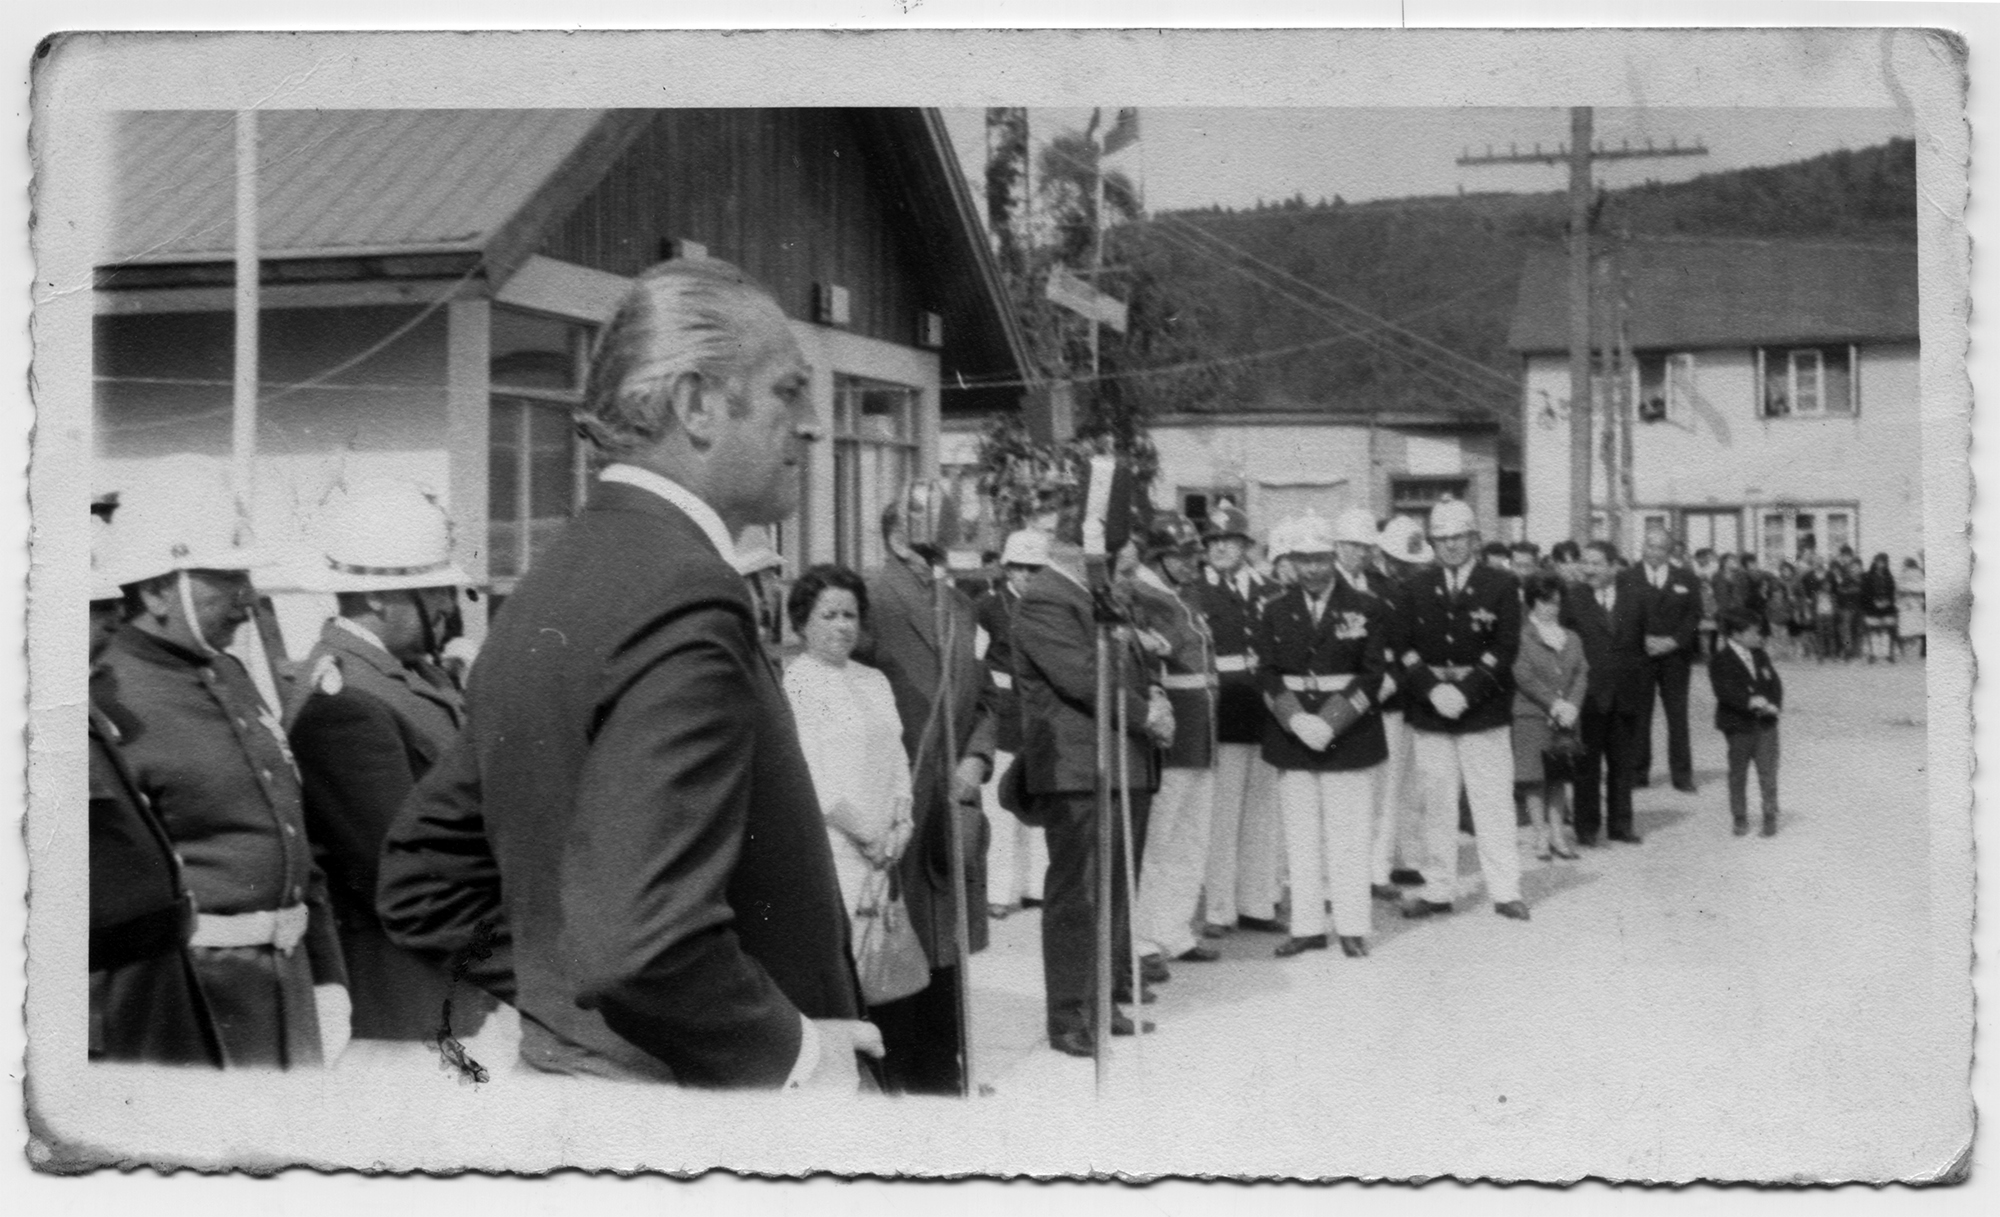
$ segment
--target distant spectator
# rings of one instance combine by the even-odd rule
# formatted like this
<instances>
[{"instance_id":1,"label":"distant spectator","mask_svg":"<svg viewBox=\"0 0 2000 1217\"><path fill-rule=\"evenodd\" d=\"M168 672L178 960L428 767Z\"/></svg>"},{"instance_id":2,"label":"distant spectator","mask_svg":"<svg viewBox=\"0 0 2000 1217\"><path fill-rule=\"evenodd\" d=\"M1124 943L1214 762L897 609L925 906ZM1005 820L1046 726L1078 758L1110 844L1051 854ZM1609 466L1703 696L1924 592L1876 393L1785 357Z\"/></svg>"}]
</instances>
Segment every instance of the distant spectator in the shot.
<instances>
[{"instance_id":1,"label":"distant spectator","mask_svg":"<svg viewBox=\"0 0 2000 1217\"><path fill-rule=\"evenodd\" d=\"M1485 543L1481 551L1483 564L1501 570L1513 573L1511 549L1506 543L1498 541Z\"/></svg>"},{"instance_id":2,"label":"distant spectator","mask_svg":"<svg viewBox=\"0 0 2000 1217\"><path fill-rule=\"evenodd\" d=\"M1566 583L1574 583L1582 580L1581 569L1582 559L1581 550L1577 543L1572 540L1565 539L1554 544L1551 548L1549 557L1555 573Z\"/></svg>"},{"instance_id":3,"label":"distant spectator","mask_svg":"<svg viewBox=\"0 0 2000 1217\"><path fill-rule=\"evenodd\" d=\"M1517 578L1524 581L1543 571L1539 547L1532 542L1522 541L1512 544L1510 551L1511 567Z\"/></svg>"},{"instance_id":4,"label":"distant spectator","mask_svg":"<svg viewBox=\"0 0 2000 1217\"><path fill-rule=\"evenodd\" d=\"M1882 658L1895 662L1895 641L1898 622L1898 587L1888 554L1881 552L1875 555L1860 584L1867 659L1871 664Z\"/></svg>"},{"instance_id":5,"label":"distant spectator","mask_svg":"<svg viewBox=\"0 0 2000 1217\"><path fill-rule=\"evenodd\" d=\"M1799 630L1794 620L1793 598L1796 592L1797 572L1793 563L1781 561L1777 571L1770 575L1767 585L1766 610L1767 634L1770 641L1770 649L1779 657L1789 657L1794 653Z\"/></svg>"},{"instance_id":6,"label":"distant spectator","mask_svg":"<svg viewBox=\"0 0 2000 1217\"><path fill-rule=\"evenodd\" d=\"M1716 616L1718 611L1714 585L1717 564L1714 552L1711 548L1704 547L1695 552L1692 568L1699 582L1702 602L1702 615L1698 627L1699 651L1702 656L1712 655L1716 644Z\"/></svg>"},{"instance_id":7,"label":"distant spectator","mask_svg":"<svg viewBox=\"0 0 2000 1217\"><path fill-rule=\"evenodd\" d=\"M1927 655L1926 636L1926 582L1924 569L1918 557L1907 558L1896 577L1898 630L1898 650L1906 652L1911 642L1915 641L1920 657Z\"/></svg>"}]
</instances>

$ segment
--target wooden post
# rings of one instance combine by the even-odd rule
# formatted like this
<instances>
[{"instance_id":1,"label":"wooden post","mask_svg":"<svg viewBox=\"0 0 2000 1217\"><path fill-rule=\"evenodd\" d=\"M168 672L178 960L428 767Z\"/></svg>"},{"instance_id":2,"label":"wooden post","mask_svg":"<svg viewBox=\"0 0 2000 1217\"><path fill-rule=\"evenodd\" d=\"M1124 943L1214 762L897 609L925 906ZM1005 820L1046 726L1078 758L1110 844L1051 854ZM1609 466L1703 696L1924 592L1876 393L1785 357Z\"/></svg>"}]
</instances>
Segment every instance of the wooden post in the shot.
<instances>
[{"instance_id":1,"label":"wooden post","mask_svg":"<svg viewBox=\"0 0 2000 1217\"><path fill-rule=\"evenodd\" d=\"M1590 224L1592 113L1590 106L1571 108L1571 139L1569 161L1569 347L1571 391L1570 422L1571 432L1569 506L1571 536L1580 546L1591 540L1592 427L1590 349Z\"/></svg>"},{"instance_id":2,"label":"wooden post","mask_svg":"<svg viewBox=\"0 0 2000 1217\"><path fill-rule=\"evenodd\" d=\"M259 369L259 310L260 268L258 254L258 122L255 110L242 110L235 116L234 364L233 369L231 472L239 527L254 529L255 479Z\"/></svg>"}]
</instances>

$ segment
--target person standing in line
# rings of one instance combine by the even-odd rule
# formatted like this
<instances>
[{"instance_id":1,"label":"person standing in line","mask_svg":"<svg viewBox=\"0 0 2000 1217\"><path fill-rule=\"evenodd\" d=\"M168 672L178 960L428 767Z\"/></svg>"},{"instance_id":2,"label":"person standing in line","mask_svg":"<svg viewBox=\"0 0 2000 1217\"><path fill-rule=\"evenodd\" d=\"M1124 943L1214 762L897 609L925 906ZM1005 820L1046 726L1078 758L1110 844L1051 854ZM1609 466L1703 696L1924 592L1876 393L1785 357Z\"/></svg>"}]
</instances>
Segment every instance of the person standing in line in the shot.
<instances>
[{"instance_id":1,"label":"person standing in line","mask_svg":"<svg viewBox=\"0 0 2000 1217\"><path fill-rule=\"evenodd\" d=\"M1568 585L1582 581L1582 549L1576 542L1566 538L1553 544L1550 550L1550 562L1556 574Z\"/></svg>"},{"instance_id":2,"label":"person standing in line","mask_svg":"<svg viewBox=\"0 0 2000 1217\"><path fill-rule=\"evenodd\" d=\"M249 542L228 495L194 480L121 505L110 576L124 588L132 614L104 653L130 720L121 727L123 756L140 793L155 807L183 861L186 883L199 909L189 947L228 1066L294 1068L331 1064L347 1046L351 1003L326 880L311 855L297 771L278 718L264 702L242 662L225 652L256 602L250 571L271 565L276 557Z\"/></svg>"},{"instance_id":3,"label":"person standing in line","mask_svg":"<svg viewBox=\"0 0 2000 1217\"><path fill-rule=\"evenodd\" d=\"M1916 557L1908 557L1896 577L1898 650L1906 651L1913 640L1916 644L1921 658L1927 655L1926 642L1927 629L1926 616L1926 581L1924 569Z\"/></svg>"},{"instance_id":4,"label":"person standing in line","mask_svg":"<svg viewBox=\"0 0 2000 1217\"><path fill-rule=\"evenodd\" d=\"M1008 535L1001 554L1002 579L974 603L976 621L986 640L983 658L995 691L995 731L994 776L981 790L990 843L987 861L989 913L997 918L1041 904L1042 880L1048 862L1043 833L999 806L999 776L1004 775L1020 750L1019 707L1014 685L1011 619L1021 593L1031 576L1047 564L1048 536L1044 530L1022 529Z\"/></svg>"},{"instance_id":5,"label":"person standing in line","mask_svg":"<svg viewBox=\"0 0 2000 1217\"><path fill-rule=\"evenodd\" d=\"M861 1090L861 1056L881 1056L881 1034L862 1018L847 918L818 800L778 673L762 648L752 596L733 563L736 534L795 512L806 445L818 436L808 369L786 316L766 290L728 262L694 257L660 264L638 276L599 341L575 422L604 464L587 506L536 559L496 619L468 689L468 728L404 805L385 843L377 905L392 940L432 958L467 958L469 977L521 1010L521 1062L538 1071L708 1088Z\"/></svg>"},{"instance_id":6,"label":"person standing in line","mask_svg":"<svg viewBox=\"0 0 2000 1217\"><path fill-rule=\"evenodd\" d=\"M1372 516L1360 509L1343 515L1340 533L1315 514L1298 517L1272 530L1298 567L1300 583L1267 606L1256 635L1260 687L1271 712L1264 724L1263 755L1276 771L1291 863L1290 936L1273 951L1281 959L1329 947L1328 918L1345 956L1365 957L1373 920L1370 898L1371 833L1382 766L1388 755L1379 712L1380 696L1393 688L1384 647L1386 607L1377 596L1336 575L1335 545L1349 546L1347 554L1376 540Z\"/></svg>"},{"instance_id":7,"label":"person standing in line","mask_svg":"<svg viewBox=\"0 0 2000 1217\"><path fill-rule=\"evenodd\" d=\"M1893 663L1896 657L1895 644L1897 625L1897 584L1887 553L1877 553L1862 578L1861 585L1868 661L1873 664L1879 657Z\"/></svg>"},{"instance_id":8,"label":"person standing in line","mask_svg":"<svg viewBox=\"0 0 2000 1217\"><path fill-rule=\"evenodd\" d=\"M1862 634L1863 600L1861 564L1850 545L1842 545L1830 569L1830 581L1834 610L1834 633L1838 656L1849 663L1860 655L1863 641Z\"/></svg>"},{"instance_id":9,"label":"person standing in line","mask_svg":"<svg viewBox=\"0 0 2000 1217\"><path fill-rule=\"evenodd\" d=\"M1267 713L1258 691L1251 641L1263 606L1281 590L1276 581L1259 575L1247 562L1250 520L1240 508L1225 502L1211 510L1204 533L1208 568L1194 593L1213 635L1219 683L1215 777L1216 797L1204 890L1206 936L1217 937L1239 927L1265 931L1277 931L1276 913L1284 867L1283 836L1275 798L1275 774L1260 756L1261 724Z\"/></svg>"},{"instance_id":10,"label":"person standing in line","mask_svg":"<svg viewBox=\"0 0 2000 1217\"><path fill-rule=\"evenodd\" d=\"M1540 548L1535 544L1526 540L1515 542L1510 548L1510 568L1518 582L1524 582L1529 578L1542 572L1543 566Z\"/></svg>"},{"instance_id":11,"label":"person standing in line","mask_svg":"<svg viewBox=\"0 0 2000 1217\"><path fill-rule=\"evenodd\" d=\"M1565 823L1568 817L1568 776L1552 771L1545 759L1555 731L1573 730L1578 724L1587 686L1588 670L1580 639L1560 624L1566 585L1555 576L1537 574L1525 583L1522 599L1527 609L1514 674L1513 743L1516 785L1524 791L1529 817L1540 837L1538 859L1578 857L1568 844Z\"/></svg>"},{"instance_id":12,"label":"person standing in line","mask_svg":"<svg viewBox=\"0 0 2000 1217\"><path fill-rule=\"evenodd\" d=\"M88 750L90 906L87 1051L90 1060L213 1067L224 1066L222 1047L187 944L196 926L196 908L170 835L123 758L119 745L132 721L118 701L115 677L100 663L123 614L122 590L100 570L108 514L115 509L115 496L94 503L89 628Z\"/></svg>"},{"instance_id":13,"label":"person standing in line","mask_svg":"<svg viewBox=\"0 0 2000 1217\"><path fill-rule=\"evenodd\" d=\"M1082 550L1082 504L1071 504L1061 509L1046 568L1030 579L1014 614L1012 643L1022 724L1021 778L1025 819L1045 827L1050 859L1041 925L1047 1032L1052 1048L1072 1056L1093 1056L1103 1029L1094 1025L1098 998L1096 956L1100 854L1096 804L1098 715L1123 713L1122 764L1109 778L1116 799L1121 771L1130 800L1133 836L1141 838L1157 781L1154 749L1174 738L1173 713L1164 688L1150 684L1143 656L1129 653L1123 684L1111 687L1115 705L1098 705L1097 620ZM1112 866L1113 1001L1145 1000L1146 992L1130 993L1131 939L1124 861L1125 837L1114 814L1112 841L1104 859ZM1128 1035L1151 1028L1114 1011L1110 1034Z\"/></svg>"},{"instance_id":14,"label":"person standing in line","mask_svg":"<svg viewBox=\"0 0 2000 1217\"><path fill-rule=\"evenodd\" d=\"M1584 548L1583 582L1569 586L1560 622L1581 640L1587 669L1586 695L1580 719L1583 754L1577 764L1573 785L1575 837L1581 846L1595 846L1602 827L1610 840L1633 844L1642 842L1633 825L1632 792L1640 714L1652 694L1646 668L1646 614L1641 592L1618 578L1616 548L1608 542L1594 541Z\"/></svg>"},{"instance_id":15,"label":"person standing in line","mask_svg":"<svg viewBox=\"0 0 2000 1217\"><path fill-rule=\"evenodd\" d=\"M1160 788L1153 798L1134 918L1133 942L1154 982L1168 978L1168 960L1198 963L1220 960L1220 952L1203 942L1193 928L1207 866L1215 792L1214 780L1217 687L1212 636L1194 595L1201 574L1201 542L1192 522L1177 512L1157 512L1143 539L1143 563L1132 580L1135 624L1166 641L1159 680L1173 710L1174 736L1162 749Z\"/></svg>"},{"instance_id":16,"label":"person standing in line","mask_svg":"<svg viewBox=\"0 0 2000 1217\"><path fill-rule=\"evenodd\" d=\"M1718 562L1713 549L1705 547L1695 551L1691 568L1700 590L1701 606L1701 617L1698 623L1698 655L1704 659L1712 654L1717 643L1716 624L1719 608L1716 580L1718 572Z\"/></svg>"},{"instance_id":17,"label":"person standing in line","mask_svg":"<svg viewBox=\"0 0 2000 1217\"><path fill-rule=\"evenodd\" d=\"M1421 888L1425 880L1419 867L1426 847L1421 791L1414 773L1414 738L1406 717L1407 691L1393 686L1381 699L1381 716L1389 755L1378 788L1377 809L1372 837L1371 892L1376 898L1400 904L1404 888ZM1403 586L1436 561L1420 525L1412 516L1391 518L1379 532L1377 553L1378 573L1367 581L1367 588L1385 601L1385 651L1391 671L1399 666L1405 623L1397 610Z\"/></svg>"},{"instance_id":18,"label":"person standing in line","mask_svg":"<svg viewBox=\"0 0 2000 1217\"><path fill-rule=\"evenodd\" d=\"M420 1041L475 1034L494 1004L477 989L454 995L449 972L392 944L383 930L374 902L383 838L409 792L455 739L463 724L463 697L436 664L460 586L469 581L452 561L449 520L438 501L411 484L383 483L341 494L322 515L317 556L300 575L304 587L337 597L338 616L326 623L286 717L301 776L307 832L325 874L352 991L355 1038Z\"/></svg>"},{"instance_id":19,"label":"person standing in line","mask_svg":"<svg viewBox=\"0 0 2000 1217\"><path fill-rule=\"evenodd\" d=\"M1414 731L1415 768L1423 794L1427 849L1423 872L1427 883L1403 909L1407 918L1452 912L1457 894L1459 805L1462 792L1469 804L1487 891L1497 914L1522 921L1530 917L1519 888L1520 860L1513 799L1512 712L1513 668L1520 643L1521 607L1513 575L1476 564L1477 521L1469 504L1448 498L1432 509L1428 532L1440 566L1407 583L1397 606L1404 628L1404 650L1393 673L1407 692L1407 716Z\"/></svg>"},{"instance_id":20,"label":"person standing in line","mask_svg":"<svg viewBox=\"0 0 2000 1217\"><path fill-rule=\"evenodd\" d=\"M869 631L855 657L883 671L894 694L912 770L913 836L897 867L912 921L933 968L931 985L911 996L873 1010L888 1049L884 1068L891 1091L931 1094L959 1094L965 1049L958 1034L958 987L969 982L958 960L957 922L951 850L955 817L963 860L969 953L985 949L988 940L985 819L981 807L981 787L991 774L997 733L996 690L978 653L976 613L970 599L949 582L941 547L912 543L909 520L942 507L939 484L919 482L902 489L881 515L887 560L868 575ZM945 606L945 637L940 638L936 594L941 587ZM950 701L940 697L949 680Z\"/></svg>"},{"instance_id":21,"label":"person standing in line","mask_svg":"<svg viewBox=\"0 0 2000 1217\"><path fill-rule=\"evenodd\" d=\"M1668 563L1671 541L1664 529L1651 529L1645 537L1641 563L1625 573L1621 590L1644 608L1646 668L1650 689L1640 718L1633 783L1636 788L1650 785L1652 725L1655 701L1663 708L1667 731L1670 780L1675 791L1695 793L1688 713L1690 674L1702 608L1699 582L1689 569ZM1748 577L1739 570L1733 573L1730 595L1717 597L1722 610L1740 609L1748 594Z\"/></svg>"},{"instance_id":22,"label":"person standing in line","mask_svg":"<svg viewBox=\"0 0 2000 1217\"><path fill-rule=\"evenodd\" d=\"M1747 773L1752 764L1757 769L1762 809L1761 836L1770 837L1777 833L1779 813L1778 790L1779 741L1778 723L1783 703L1782 681L1762 646L1761 622L1746 614L1726 616L1721 625L1729 641L1710 662L1709 673L1716 704L1715 725L1725 736L1728 761L1728 786L1734 834L1740 836L1748 834Z\"/></svg>"}]
</instances>

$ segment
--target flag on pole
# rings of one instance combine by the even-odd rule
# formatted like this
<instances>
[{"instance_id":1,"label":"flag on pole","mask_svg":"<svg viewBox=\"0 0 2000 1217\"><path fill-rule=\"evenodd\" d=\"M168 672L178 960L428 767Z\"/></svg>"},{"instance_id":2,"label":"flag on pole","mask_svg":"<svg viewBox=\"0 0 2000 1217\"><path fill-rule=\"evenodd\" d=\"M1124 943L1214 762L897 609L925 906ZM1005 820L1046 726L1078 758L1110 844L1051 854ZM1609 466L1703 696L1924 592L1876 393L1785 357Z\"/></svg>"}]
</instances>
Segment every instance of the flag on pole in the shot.
<instances>
[{"instance_id":1,"label":"flag on pole","mask_svg":"<svg viewBox=\"0 0 2000 1217\"><path fill-rule=\"evenodd\" d=\"M1102 155L1109 157L1138 142L1140 138L1139 111L1136 107L1118 108L1113 124L1105 134L1102 144Z\"/></svg>"},{"instance_id":2,"label":"flag on pole","mask_svg":"<svg viewBox=\"0 0 2000 1217\"><path fill-rule=\"evenodd\" d=\"M1045 298L1059 305L1122 334L1128 330L1128 310L1125 303L1100 291L1059 264L1051 269L1045 288Z\"/></svg>"}]
</instances>

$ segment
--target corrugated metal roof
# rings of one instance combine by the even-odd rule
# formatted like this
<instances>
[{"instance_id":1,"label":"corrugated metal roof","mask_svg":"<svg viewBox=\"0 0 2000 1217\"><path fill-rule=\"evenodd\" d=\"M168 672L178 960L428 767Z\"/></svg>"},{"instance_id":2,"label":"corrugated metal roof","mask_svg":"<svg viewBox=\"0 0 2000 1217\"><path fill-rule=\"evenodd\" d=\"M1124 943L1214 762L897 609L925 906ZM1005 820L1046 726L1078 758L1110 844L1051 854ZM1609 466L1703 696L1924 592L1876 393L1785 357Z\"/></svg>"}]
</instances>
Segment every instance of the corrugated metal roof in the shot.
<instances>
[{"instance_id":1,"label":"corrugated metal roof","mask_svg":"<svg viewBox=\"0 0 2000 1217\"><path fill-rule=\"evenodd\" d=\"M527 202L600 119L602 110L322 110L259 112L260 247L265 258L328 256L477 249ZM145 111L120 114L114 133L115 195L108 247L100 263L211 261L231 257L234 238L234 116L232 112Z\"/></svg>"},{"instance_id":2,"label":"corrugated metal roof","mask_svg":"<svg viewBox=\"0 0 2000 1217\"><path fill-rule=\"evenodd\" d=\"M1614 256L1628 286L1630 345L1640 349L1690 349L1739 346L1914 340L1918 337L1917 253L1914 246L1873 246L1811 241L1650 239L1620 243ZM1567 259L1562 249L1531 252L1524 268L1508 346L1524 353L1567 350L1568 341Z\"/></svg>"}]
</instances>

